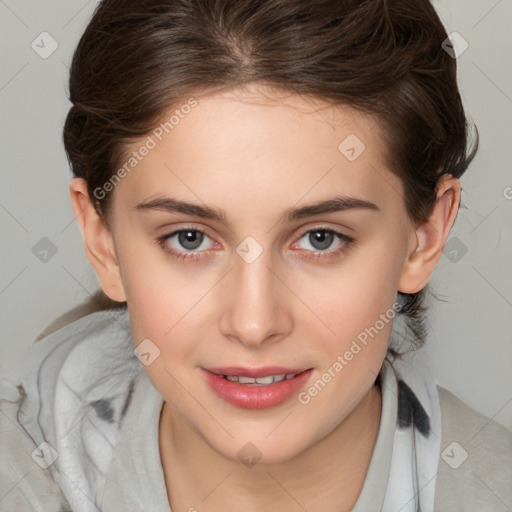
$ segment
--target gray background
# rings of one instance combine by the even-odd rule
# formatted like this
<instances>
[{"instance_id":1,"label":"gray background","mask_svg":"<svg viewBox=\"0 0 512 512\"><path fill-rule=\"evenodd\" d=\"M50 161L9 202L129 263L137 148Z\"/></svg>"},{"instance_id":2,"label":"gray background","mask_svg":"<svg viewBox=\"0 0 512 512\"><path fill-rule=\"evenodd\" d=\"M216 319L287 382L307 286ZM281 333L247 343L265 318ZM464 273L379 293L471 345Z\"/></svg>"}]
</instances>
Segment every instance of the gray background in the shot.
<instances>
[{"instance_id":1,"label":"gray background","mask_svg":"<svg viewBox=\"0 0 512 512\"><path fill-rule=\"evenodd\" d=\"M0 70L1 154L0 222L2 231L0 289L0 374L13 378L36 336L56 317L87 298L98 286L98 281L84 254L80 232L73 217L67 187L71 178L61 140L62 125L68 108L66 81L72 52L94 9L97 1L69 0L0 0L0 32L2 40L2 65ZM463 206L450 236L449 244L432 280L433 288L447 302L434 302L430 315L431 329L427 346L414 356L427 363L438 382L474 408L512 429L512 167L512 76L511 53L512 0L445 0L434 3L449 33L457 31L470 45L458 58L460 88L467 113L477 124L481 137L480 151L463 180ZM30 47L42 32L48 32L59 45L46 60ZM48 254L46 263L35 256L42 237L50 239L57 252ZM42 52L50 49L50 40L46 38Z\"/></svg>"}]
</instances>

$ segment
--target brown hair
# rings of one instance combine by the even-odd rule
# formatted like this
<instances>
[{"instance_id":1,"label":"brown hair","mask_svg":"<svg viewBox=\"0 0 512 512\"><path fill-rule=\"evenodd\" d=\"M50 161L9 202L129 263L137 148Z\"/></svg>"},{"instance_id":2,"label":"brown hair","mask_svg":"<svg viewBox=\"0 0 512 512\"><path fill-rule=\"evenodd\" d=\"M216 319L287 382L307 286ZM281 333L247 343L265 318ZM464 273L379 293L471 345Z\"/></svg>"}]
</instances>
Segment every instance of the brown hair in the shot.
<instances>
[{"instance_id":1,"label":"brown hair","mask_svg":"<svg viewBox=\"0 0 512 512\"><path fill-rule=\"evenodd\" d=\"M419 222L427 218L434 204L438 178L447 173L459 178L469 165L478 147L478 131L471 153L467 147L468 125L456 81L456 62L441 46L447 34L430 0L104 0L99 4L78 45L72 61L69 84L71 106L63 131L64 144L74 175L87 181L90 197L110 179L124 160L126 145L149 133L161 122L163 114L198 91L236 87L255 82L322 99L333 105L348 105L377 118L386 139L388 166L404 181L406 210L413 221ZM400 294L403 313L418 345L425 340L424 290L415 294ZM98 213L107 219L110 193L94 203Z\"/></svg>"}]
</instances>

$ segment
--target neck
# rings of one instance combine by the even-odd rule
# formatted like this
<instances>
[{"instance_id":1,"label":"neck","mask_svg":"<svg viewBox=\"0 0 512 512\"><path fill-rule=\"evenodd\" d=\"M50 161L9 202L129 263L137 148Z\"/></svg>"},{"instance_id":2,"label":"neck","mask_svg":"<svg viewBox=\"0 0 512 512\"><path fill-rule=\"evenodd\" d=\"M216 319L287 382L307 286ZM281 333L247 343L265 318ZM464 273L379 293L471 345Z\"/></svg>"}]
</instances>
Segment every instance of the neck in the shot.
<instances>
[{"instance_id":1,"label":"neck","mask_svg":"<svg viewBox=\"0 0 512 512\"><path fill-rule=\"evenodd\" d=\"M159 434L160 453L171 510L226 510L231 508L236 496L236 508L249 512L265 510L270 511L306 510L331 511L350 510L355 504L363 486L379 430L381 411L381 394L378 386L373 386L349 415L325 437L293 458L280 463L268 464L257 464L249 468L237 461L228 460L216 451L164 403L160 419Z\"/></svg>"}]
</instances>

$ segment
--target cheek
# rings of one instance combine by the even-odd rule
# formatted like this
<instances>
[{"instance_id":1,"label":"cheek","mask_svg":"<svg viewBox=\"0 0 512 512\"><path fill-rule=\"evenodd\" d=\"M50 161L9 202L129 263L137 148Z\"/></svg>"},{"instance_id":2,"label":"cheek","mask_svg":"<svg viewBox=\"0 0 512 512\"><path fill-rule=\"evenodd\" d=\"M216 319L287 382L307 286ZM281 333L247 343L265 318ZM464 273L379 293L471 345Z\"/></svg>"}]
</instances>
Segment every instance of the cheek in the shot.
<instances>
[{"instance_id":1,"label":"cheek","mask_svg":"<svg viewBox=\"0 0 512 512\"><path fill-rule=\"evenodd\" d=\"M181 272L179 266L162 263L152 252L152 260L148 258L126 262L123 279L126 283L126 291L131 328L135 346L148 347L152 360L144 369L155 387L159 390L168 403L172 403L179 412L187 401L180 393L180 383L185 384L184 372L189 371L196 347L198 338L202 337L196 328L198 320L204 313L204 305L200 299L205 293L206 284L199 279L192 280Z\"/></svg>"},{"instance_id":2,"label":"cheek","mask_svg":"<svg viewBox=\"0 0 512 512\"><path fill-rule=\"evenodd\" d=\"M324 424L331 425L349 413L373 385L386 355L394 318L397 287L400 270L396 255L383 245L375 245L373 250L362 251L357 258L325 279L322 287L313 289L305 281L301 293L309 292L309 296L315 303L315 310L335 334L325 331L325 335L314 337L316 349L322 358L315 381L299 395L299 403L312 410L323 411L328 417ZM304 322L303 329L308 328Z\"/></svg>"},{"instance_id":3,"label":"cheek","mask_svg":"<svg viewBox=\"0 0 512 512\"><path fill-rule=\"evenodd\" d=\"M155 343L165 343L165 339L173 334L174 327L193 317L199 301L208 291L213 286L214 280L207 270L193 265L188 267L175 261L161 249L146 240L138 244L125 243L121 248L121 252L124 256L121 262L123 285L126 293L135 343L140 339L148 338L155 339Z\"/></svg>"},{"instance_id":4,"label":"cheek","mask_svg":"<svg viewBox=\"0 0 512 512\"><path fill-rule=\"evenodd\" d=\"M294 280L297 284L297 294L301 297L307 297L307 304L335 334L331 339L337 339L343 344L351 340L366 328L370 327L379 319L380 315L389 312L396 300L398 283L402 266L402 252L392 247L384 239L379 242L372 243L348 256L340 265L309 277L299 276ZM324 339L328 339L329 333L326 329ZM388 334L390 330L382 329Z\"/></svg>"}]
</instances>

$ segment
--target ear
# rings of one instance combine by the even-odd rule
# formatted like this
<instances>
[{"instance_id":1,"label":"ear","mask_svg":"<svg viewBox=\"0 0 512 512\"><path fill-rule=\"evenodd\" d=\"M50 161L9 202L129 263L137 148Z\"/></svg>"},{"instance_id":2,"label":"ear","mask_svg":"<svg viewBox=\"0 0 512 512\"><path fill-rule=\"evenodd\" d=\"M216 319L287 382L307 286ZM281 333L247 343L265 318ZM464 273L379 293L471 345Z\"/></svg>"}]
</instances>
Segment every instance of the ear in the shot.
<instances>
[{"instance_id":1,"label":"ear","mask_svg":"<svg viewBox=\"0 0 512 512\"><path fill-rule=\"evenodd\" d=\"M428 219L418 224L415 230L411 250L403 268L398 287L398 291L410 294L419 292L427 283L441 257L448 235L457 215L460 199L460 181L450 175L443 175L439 180L437 187L436 201Z\"/></svg>"},{"instance_id":2,"label":"ear","mask_svg":"<svg viewBox=\"0 0 512 512\"><path fill-rule=\"evenodd\" d=\"M74 178L70 185L70 194L75 217L81 230L86 254L89 261L96 271L104 293L111 299L118 302L127 301L122 281L119 263L115 252L112 234L103 218L97 212L90 199L85 180L81 178Z\"/></svg>"}]
</instances>

